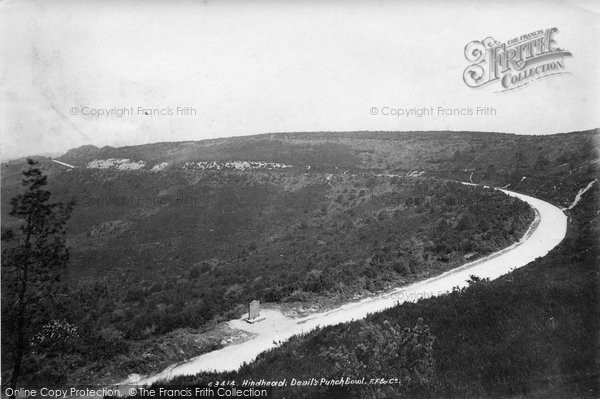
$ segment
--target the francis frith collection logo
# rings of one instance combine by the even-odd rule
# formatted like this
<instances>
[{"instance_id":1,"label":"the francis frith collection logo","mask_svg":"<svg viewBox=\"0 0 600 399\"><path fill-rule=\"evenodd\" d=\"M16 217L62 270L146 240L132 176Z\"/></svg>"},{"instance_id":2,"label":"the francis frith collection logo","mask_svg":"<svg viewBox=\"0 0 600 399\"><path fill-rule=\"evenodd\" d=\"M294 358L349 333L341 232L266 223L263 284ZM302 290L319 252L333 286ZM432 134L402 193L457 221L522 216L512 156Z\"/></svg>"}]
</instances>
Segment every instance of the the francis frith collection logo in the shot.
<instances>
[{"instance_id":1,"label":"the francis frith collection logo","mask_svg":"<svg viewBox=\"0 0 600 399\"><path fill-rule=\"evenodd\" d=\"M467 86L476 88L492 84L499 84L501 91L511 90L528 84L538 79L567 72L564 58L572 56L569 51L558 47L555 37L558 32L556 27L521 35L505 42L501 43L491 37L478 41L472 41L465 46L464 53L465 57L471 64L464 70L463 79Z\"/></svg>"}]
</instances>

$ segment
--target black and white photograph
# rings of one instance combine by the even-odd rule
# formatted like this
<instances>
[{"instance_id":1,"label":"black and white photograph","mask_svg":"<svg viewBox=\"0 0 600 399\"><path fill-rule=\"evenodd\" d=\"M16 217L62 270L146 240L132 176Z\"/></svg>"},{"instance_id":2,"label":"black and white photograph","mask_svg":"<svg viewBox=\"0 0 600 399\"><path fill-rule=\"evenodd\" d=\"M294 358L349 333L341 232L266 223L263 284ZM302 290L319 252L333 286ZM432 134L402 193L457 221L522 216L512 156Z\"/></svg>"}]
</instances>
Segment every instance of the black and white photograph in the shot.
<instances>
[{"instance_id":1,"label":"black and white photograph","mask_svg":"<svg viewBox=\"0 0 600 399\"><path fill-rule=\"evenodd\" d=\"M600 398L600 2L589 0L448 0L246 0L0 0L1 326L1 397L6 399L395 398Z\"/></svg>"}]
</instances>

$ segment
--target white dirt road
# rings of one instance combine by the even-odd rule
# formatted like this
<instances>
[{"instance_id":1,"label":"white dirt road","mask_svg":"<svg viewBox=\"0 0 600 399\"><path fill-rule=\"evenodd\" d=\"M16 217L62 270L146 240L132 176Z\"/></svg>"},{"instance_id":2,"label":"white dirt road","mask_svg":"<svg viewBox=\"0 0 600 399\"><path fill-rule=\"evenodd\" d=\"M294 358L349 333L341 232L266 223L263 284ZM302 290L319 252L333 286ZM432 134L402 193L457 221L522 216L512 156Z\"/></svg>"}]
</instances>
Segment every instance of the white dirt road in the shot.
<instances>
[{"instance_id":1,"label":"white dirt road","mask_svg":"<svg viewBox=\"0 0 600 399\"><path fill-rule=\"evenodd\" d=\"M236 370L245 362L251 362L261 353L274 347L293 336L311 331L317 327L322 327L364 318L371 313L379 312L400 303L443 294L450 291L455 287L465 287L471 274L483 278L495 279L517 268L523 267L537 258L544 256L561 242L566 235L567 225L567 216L558 208L544 201L522 194L501 190L508 195L516 197L528 203L536 212L536 218L529 230L520 242L484 258L469 263L435 277L390 291L384 294L348 303L329 311L316 313L300 318L287 317L277 310L262 310L261 314L267 318L255 324L249 324L241 319L229 321L229 327L255 334L250 340L226 346L221 349L199 356L187 362L169 367L160 373L147 377L132 376L120 384L148 384L182 375L191 375L204 371L217 371Z\"/></svg>"}]
</instances>

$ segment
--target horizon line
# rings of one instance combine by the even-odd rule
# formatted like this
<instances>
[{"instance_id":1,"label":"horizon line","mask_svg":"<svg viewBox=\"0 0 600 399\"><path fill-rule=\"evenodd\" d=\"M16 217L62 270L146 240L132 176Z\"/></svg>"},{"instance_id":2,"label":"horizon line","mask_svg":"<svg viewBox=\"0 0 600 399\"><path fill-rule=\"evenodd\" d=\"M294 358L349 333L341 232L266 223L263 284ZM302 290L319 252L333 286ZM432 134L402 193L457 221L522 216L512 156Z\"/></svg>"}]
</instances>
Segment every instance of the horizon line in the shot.
<instances>
[{"instance_id":1,"label":"horizon line","mask_svg":"<svg viewBox=\"0 0 600 399\"><path fill-rule=\"evenodd\" d=\"M532 137L541 137L563 135L567 134L590 133L600 130L600 126L590 129L544 134L533 134L495 131L467 130L338 130L302 131L286 131L258 133L245 135L225 136L192 140L159 141L117 146L107 145L101 146L97 146L93 144L83 144L77 147L70 148L60 153L44 153L14 156L6 158L0 154L0 163L6 163L16 161L27 158L36 157L41 157L55 159L62 157L71 150L87 146L91 146L100 149L107 147L114 148L123 148L172 143L206 142L230 139L237 139L264 136L282 135L305 134L341 134L364 133L394 133L399 134L422 133L444 133L467 134L473 133L484 134L495 134Z\"/></svg>"}]
</instances>

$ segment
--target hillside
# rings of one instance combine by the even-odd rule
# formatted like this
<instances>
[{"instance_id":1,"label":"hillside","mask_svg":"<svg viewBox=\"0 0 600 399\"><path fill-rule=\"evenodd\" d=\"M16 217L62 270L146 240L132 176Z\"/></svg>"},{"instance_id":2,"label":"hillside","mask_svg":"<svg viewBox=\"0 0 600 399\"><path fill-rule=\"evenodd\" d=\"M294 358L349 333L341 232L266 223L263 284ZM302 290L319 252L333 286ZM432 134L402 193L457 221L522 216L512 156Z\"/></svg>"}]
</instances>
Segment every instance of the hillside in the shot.
<instances>
[{"instance_id":1,"label":"hillside","mask_svg":"<svg viewBox=\"0 0 600 399\"><path fill-rule=\"evenodd\" d=\"M149 372L221 345L221 339L203 336L220 321L239 316L250 299L303 306L325 307L443 272L462 263L507 246L520 238L534 216L526 204L489 189L469 187L453 182L459 180L482 182L540 196L566 208L581 188L593 180L598 159L598 130L540 137L471 132L353 133L295 133L177 143L161 143L119 148L87 146L72 150L56 160L39 158L55 200L75 199L77 205L68 227L72 263L64 277L64 299L57 312L79 327L80 339L43 362L43 367L31 365L30 378L55 383L109 380L134 372ZM9 199L18 193L22 160L2 165L2 227L11 226Z\"/></svg>"},{"instance_id":2,"label":"hillside","mask_svg":"<svg viewBox=\"0 0 600 399\"><path fill-rule=\"evenodd\" d=\"M398 378L401 383L388 386L308 386L277 388L277 394L283 397L327 398L366 397L526 397L535 398L596 397L600 391L598 376L600 348L597 339L599 328L598 295L597 286L600 261L598 204L600 192L597 183L570 212L570 224L567 238L549 254L525 267L495 281L472 280L469 287L439 297L424 299L416 303L406 303L389 310L370 316L366 320L329 327L296 337L236 372L214 374L205 373L192 377L179 377L169 383L180 385L206 383L212 381L241 381L245 379L275 381L292 377L304 382L315 376L327 379Z\"/></svg>"},{"instance_id":3,"label":"hillside","mask_svg":"<svg viewBox=\"0 0 600 399\"><path fill-rule=\"evenodd\" d=\"M65 199L72 195L78 203L70 222L71 266L63 277L76 301L63 304L80 326L94 332L86 343L105 355L107 344L116 356L134 342L149 341L180 328L205 328L217 321L241 316L248 301L258 299L264 302L296 302L325 305L410 282L455 267L467 257L478 257L509 245L520 237L533 218L533 214L524 203L498 192L428 179L306 175L221 172L201 175L190 172L126 172L74 170L55 180L48 188L55 193L63 193ZM147 367L143 361L131 362L126 356L125 364L116 367L122 370L142 371ZM98 196L100 187L118 196ZM94 360L95 351L88 348L85 355Z\"/></svg>"},{"instance_id":4,"label":"hillside","mask_svg":"<svg viewBox=\"0 0 600 399\"><path fill-rule=\"evenodd\" d=\"M541 193L558 205L567 205L589 174L598 165L598 128L594 130L544 136L533 136L480 132L332 132L269 134L188 142L158 143L116 148L110 147L99 148L89 145L73 149L55 159L80 168L85 168L94 161L112 159L144 164L142 169L181 170L187 163L241 161L271 162L293 167L294 171L355 174L363 172L407 175L415 172L438 177L446 177L464 181L485 182L498 186L506 186L535 195ZM24 159L2 164L3 186L14 184ZM62 173L68 168L51 162L46 158L47 173Z\"/></svg>"},{"instance_id":5,"label":"hillside","mask_svg":"<svg viewBox=\"0 0 600 399\"><path fill-rule=\"evenodd\" d=\"M308 166L314 171L358 173L365 171L382 173L405 174L415 171L424 171L430 175L477 182L484 181L499 186L509 185L516 190L525 190L532 194L554 191L552 198L556 204L563 205L574 196L580 184L577 178L594 167L598 161L598 129L589 131L545 136L530 136L481 132L356 132L284 133L210 140L195 142L160 143L118 148L85 146L68 152L58 159L82 167L95 159L119 158L145 162L148 169L164 162L171 168L180 168L185 162L238 160L276 162L304 169Z\"/></svg>"}]
</instances>

